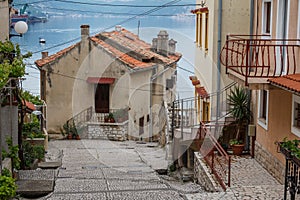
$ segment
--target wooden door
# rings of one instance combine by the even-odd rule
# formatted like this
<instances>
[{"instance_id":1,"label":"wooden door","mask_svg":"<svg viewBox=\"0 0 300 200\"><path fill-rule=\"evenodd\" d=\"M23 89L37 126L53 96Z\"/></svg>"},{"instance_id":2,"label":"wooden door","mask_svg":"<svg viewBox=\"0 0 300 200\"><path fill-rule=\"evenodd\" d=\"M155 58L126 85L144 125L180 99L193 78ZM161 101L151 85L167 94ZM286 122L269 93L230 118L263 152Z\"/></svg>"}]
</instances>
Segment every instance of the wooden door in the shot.
<instances>
[{"instance_id":1,"label":"wooden door","mask_svg":"<svg viewBox=\"0 0 300 200\"><path fill-rule=\"evenodd\" d=\"M96 89L95 96L95 109L96 113L109 113L109 84L98 84Z\"/></svg>"},{"instance_id":2,"label":"wooden door","mask_svg":"<svg viewBox=\"0 0 300 200\"><path fill-rule=\"evenodd\" d=\"M202 121L206 122L204 121L209 121L209 117L210 103L208 102L203 101L203 106Z\"/></svg>"}]
</instances>

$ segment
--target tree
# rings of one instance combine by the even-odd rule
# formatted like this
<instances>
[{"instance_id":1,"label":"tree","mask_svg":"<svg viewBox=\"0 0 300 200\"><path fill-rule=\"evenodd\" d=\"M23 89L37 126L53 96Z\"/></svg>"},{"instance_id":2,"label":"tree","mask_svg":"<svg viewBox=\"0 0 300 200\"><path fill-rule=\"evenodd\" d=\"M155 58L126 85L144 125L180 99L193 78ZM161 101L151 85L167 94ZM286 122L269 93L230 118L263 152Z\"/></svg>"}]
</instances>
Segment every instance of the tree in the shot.
<instances>
[{"instance_id":1,"label":"tree","mask_svg":"<svg viewBox=\"0 0 300 200\"><path fill-rule=\"evenodd\" d=\"M23 100L19 86L19 81L18 79L25 75L25 64L22 60L29 57L33 54L29 53L22 55L20 48L18 44L14 45L11 41L6 40L5 42L0 41L0 98L0 108L4 99L7 100L8 94L12 94L9 99L12 100L11 96L13 96L17 101L20 108L20 113L18 123L18 135L19 157L21 160L21 166L24 162L23 159L22 136L22 130L24 114L22 104ZM10 88L5 88L6 85L11 86Z\"/></svg>"},{"instance_id":2,"label":"tree","mask_svg":"<svg viewBox=\"0 0 300 200\"><path fill-rule=\"evenodd\" d=\"M15 45L10 41L3 41L5 42L0 41L0 89L4 87L7 83L10 77L11 78L19 78L25 75L25 64L22 60L29 57L32 55L30 52L22 56L19 45Z\"/></svg>"}]
</instances>

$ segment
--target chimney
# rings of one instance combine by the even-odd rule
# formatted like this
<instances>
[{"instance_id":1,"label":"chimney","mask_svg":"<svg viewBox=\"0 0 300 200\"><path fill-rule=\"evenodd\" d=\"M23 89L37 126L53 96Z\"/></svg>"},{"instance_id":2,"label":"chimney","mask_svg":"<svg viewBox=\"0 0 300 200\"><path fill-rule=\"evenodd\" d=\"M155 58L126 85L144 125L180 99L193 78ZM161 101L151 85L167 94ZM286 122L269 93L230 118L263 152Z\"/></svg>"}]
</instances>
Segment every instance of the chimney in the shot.
<instances>
[{"instance_id":1,"label":"chimney","mask_svg":"<svg viewBox=\"0 0 300 200\"><path fill-rule=\"evenodd\" d=\"M152 51L156 52L157 50L157 41L158 39L157 38L153 38L152 41L152 46L151 47Z\"/></svg>"},{"instance_id":2,"label":"chimney","mask_svg":"<svg viewBox=\"0 0 300 200\"><path fill-rule=\"evenodd\" d=\"M42 55L42 59L43 59L47 57L48 57L48 52L43 52L41 53Z\"/></svg>"},{"instance_id":3,"label":"chimney","mask_svg":"<svg viewBox=\"0 0 300 200\"><path fill-rule=\"evenodd\" d=\"M116 25L115 27L115 31L120 32L121 32L122 28L122 26L120 25Z\"/></svg>"},{"instance_id":4,"label":"chimney","mask_svg":"<svg viewBox=\"0 0 300 200\"><path fill-rule=\"evenodd\" d=\"M91 27L88 25L82 25L80 26L81 30L81 39L84 40L89 37L89 31L90 33L89 29Z\"/></svg>"},{"instance_id":5,"label":"chimney","mask_svg":"<svg viewBox=\"0 0 300 200\"><path fill-rule=\"evenodd\" d=\"M168 56L168 52L169 48L168 50L169 45L168 44L169 36L167 32L168 31L162 30L161 30L158 35L157 42L157 51L158 53L163 55Z\"/></svg>"},{"instance_id":6,"label":"chimney","mask_svg":"<svg viewBox=\"0 0 300 200\"><path fill-rule=\"evenodd\" d=\"M170 40L169 41L169 53L174 55L176 51L176 43L178 42L173 39L172 39Z\"/></svg>"}]
</instances>

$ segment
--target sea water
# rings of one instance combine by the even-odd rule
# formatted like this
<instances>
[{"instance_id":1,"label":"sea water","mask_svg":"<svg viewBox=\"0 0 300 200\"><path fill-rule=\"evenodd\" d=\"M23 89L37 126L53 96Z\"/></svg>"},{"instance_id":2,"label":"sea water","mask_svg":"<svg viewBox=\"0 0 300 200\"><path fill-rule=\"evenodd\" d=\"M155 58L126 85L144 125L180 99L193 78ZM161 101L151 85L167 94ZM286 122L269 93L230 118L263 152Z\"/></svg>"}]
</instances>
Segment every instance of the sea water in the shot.
<instances>
[{"instance_id":1,"label":"sea water","mask_svg":"<svg viewBox=\"0 0 300 200\"><path fill-rule=\"evenodd\" d=\"M177 41L177 47L176 51L182 53L182 58L178 65L177 76L178 74L177 95L181 98L193 96L193 88L190 82L189 77L194 70L194 59L195 17L190 15L189 11L194 7L186 7L162 9L156 12L151 13L151 16L145 15L141 15L137 17L133 15L102 14L103 11L118 13L143 13L154 8L122 8L116 7L108 9L102 7L83 5L73 5L73 8L68 4L56 2L56 4L49 4L34 5L49 16L48 21L44 23L39 23L29 24L28 32L21 37L11 37L12 42L20 44L23 54L29 51L34 54L31 58L26 60L26 80L22 82L22 87L35 95L39 95L40 90L39 83L39 71L34 64L35 60L40 59L42 51L48 51L50 55L55 53L79 41L80 39L80 25L85 24L90 25L90 31L91 35L104 31L109 31L113 30L115 25L120 25L132 32L139 35L139 37L149 43L155 38L160 30L167 30L169 34L169 38ZM120 4L132 4L141 5L141 3L137 4L141 0L111 1L106 1L83 1L86 2L112 2ZM147 1L148 5L161 5L167 1ZM45 44L38 43L40 38L47 40ZM177 4L191 3L191 1L182 1ZM59 10L59 9L68 8L67 11ZM175 15L173 16L162 16L164 15ZM48 9L56 7L57 9ZM152 16L154 15L163 15L161 16ZM88 12L83 12L85 10Z\"/></svg>"}]
</instances>

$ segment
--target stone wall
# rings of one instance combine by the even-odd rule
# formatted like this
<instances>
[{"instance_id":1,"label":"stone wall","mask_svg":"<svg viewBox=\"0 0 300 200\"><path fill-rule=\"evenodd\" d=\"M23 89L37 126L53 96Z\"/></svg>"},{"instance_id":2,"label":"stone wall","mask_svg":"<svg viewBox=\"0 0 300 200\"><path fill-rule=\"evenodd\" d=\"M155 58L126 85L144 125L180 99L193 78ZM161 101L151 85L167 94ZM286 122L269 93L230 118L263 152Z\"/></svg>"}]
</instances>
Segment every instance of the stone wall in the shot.
<instances>
[{"instance_id":1,"label":"stone wall","mask_svg":"<svg viewBox=\"0 0 300 200\"><path fill-rule=\"evenodd\" d=\"M281 162L270 153L256 141L255 144L255 158L269 173L273 176L282 184L284 184L284 181L285 167Z\"/></svg>"},{"instance_id":2,"label":"stone wall","mask_svg":"<svg viewBox=\"0 0 300 200\"><path fill-rule=\"evenodd\" d=\"M198 183L199 184L207 191L210 192L214 192L221 191L220 187L218 185L213 178L213 176L210 172L210 171L204 162L202 156L198 153L200 152L195 152L194 155L194 176Z\"/></svg>"},{"instance_id":3,"label":"stone wall","mask_svg":"<svg viewBox=\"0 0 300 200\"><path fill-rule=\"evenodd\" d=\"M128 134L128 121L121 123L87 123L87 138L90 139L108 139L112 140L121 141L127 140Z\"/></svg>"}]
</instances>

